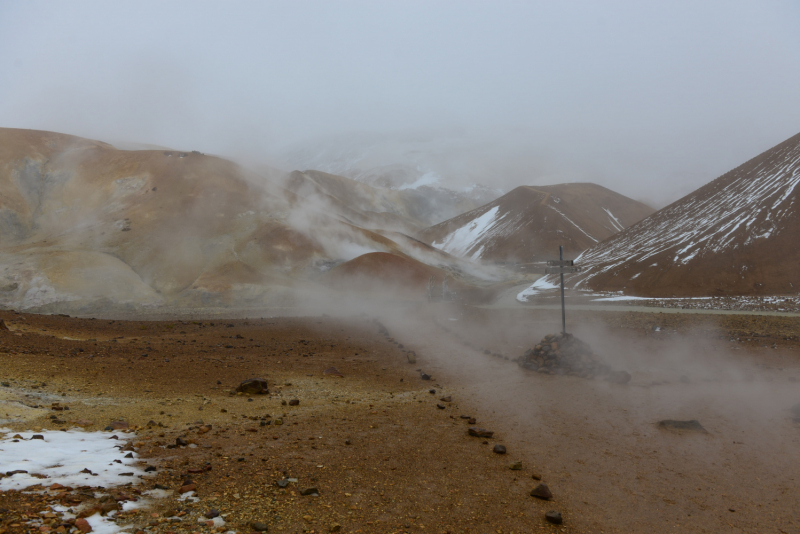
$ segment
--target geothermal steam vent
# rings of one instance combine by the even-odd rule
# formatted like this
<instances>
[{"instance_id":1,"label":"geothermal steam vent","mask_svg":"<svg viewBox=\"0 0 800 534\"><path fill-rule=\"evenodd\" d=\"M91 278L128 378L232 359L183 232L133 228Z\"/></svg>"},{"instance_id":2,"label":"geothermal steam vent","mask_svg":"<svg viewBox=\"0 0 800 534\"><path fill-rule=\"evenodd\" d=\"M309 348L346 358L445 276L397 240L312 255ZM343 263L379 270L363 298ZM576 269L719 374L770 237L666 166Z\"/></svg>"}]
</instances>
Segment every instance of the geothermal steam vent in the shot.
<instances>
[{"instance_id":1,"label":"geothermal steam vent","mask_svg":"<svg viewBox=\"0 0 800 534\"><path fill-rule=\"evenodd\" d=\"M570 375L584 378L605 377L608 381L624 384L630 381L631 375L625 371L614 372L609 366L603 363L593 352L590 346L573 335L568 333L548 334L532 349L527 350L517 361L521 367L542 373L557 375Z\"/></svg>"}]
</instances>

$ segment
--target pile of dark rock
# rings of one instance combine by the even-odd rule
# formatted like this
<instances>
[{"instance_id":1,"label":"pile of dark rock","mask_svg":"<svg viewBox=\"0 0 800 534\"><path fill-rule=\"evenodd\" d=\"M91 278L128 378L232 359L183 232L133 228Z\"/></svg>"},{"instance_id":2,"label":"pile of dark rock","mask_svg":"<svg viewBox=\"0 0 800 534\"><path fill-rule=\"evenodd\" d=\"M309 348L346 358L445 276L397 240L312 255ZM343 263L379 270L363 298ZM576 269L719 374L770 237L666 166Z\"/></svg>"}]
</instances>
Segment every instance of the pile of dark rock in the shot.
<instances>
[{"instance_id":1,"label":"pile of dark rock","mask_svg":"<svg viewBox=\"0 0 800 534\"><path fill-rule=\"evenodd\" d=\"M568 333L549 334L543 338L539 344L525 352L523 356L516 360L519 365L524 368L546 374L578 376L584 378L602 377L612 382L624 384L630 381L631 375L624 371L613 371L611 367L605 364L593 352L590 346L573 335Z\"/></svg>"}]
</instances>

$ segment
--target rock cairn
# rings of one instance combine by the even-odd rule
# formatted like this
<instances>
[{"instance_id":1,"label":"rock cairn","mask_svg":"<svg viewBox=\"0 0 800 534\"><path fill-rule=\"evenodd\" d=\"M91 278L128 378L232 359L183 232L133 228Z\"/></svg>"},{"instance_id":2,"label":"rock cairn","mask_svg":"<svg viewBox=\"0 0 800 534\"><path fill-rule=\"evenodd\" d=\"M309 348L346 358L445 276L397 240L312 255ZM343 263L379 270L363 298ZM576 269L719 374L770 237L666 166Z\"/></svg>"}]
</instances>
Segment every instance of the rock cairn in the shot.
<instances>
[{"instance_id":1,"label":"rock cairn","mask_svg":"<svg viewBox=\"0 0 800 534\"><path fill-rule=\"evenodd\" d=\"M533 348L526 351L523 356L517 359L517 363L523 368L547 374L576 376L584 378L603 377L610 381L623 384L628 382L631 377L627 372L623 371L614 372L611 367L603 363L593 352L589 345L569 333L548 334Z\"/></svg>"}]
</instances>

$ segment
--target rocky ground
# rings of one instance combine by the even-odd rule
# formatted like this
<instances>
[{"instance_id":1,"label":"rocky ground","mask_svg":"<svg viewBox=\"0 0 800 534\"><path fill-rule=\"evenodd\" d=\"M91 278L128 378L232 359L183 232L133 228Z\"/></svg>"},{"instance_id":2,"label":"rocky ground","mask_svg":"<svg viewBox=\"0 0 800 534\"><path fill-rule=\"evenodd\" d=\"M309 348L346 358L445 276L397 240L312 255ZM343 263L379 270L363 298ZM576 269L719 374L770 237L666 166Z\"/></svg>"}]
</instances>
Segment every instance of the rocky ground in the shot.
<instances>
[{"instance_id":1,"label":"rocky ground","mask_svg":"<svg viewBox=\"0 0 800 534\"><path fill-rule=\"evenodd\" d=\"M605 362L632 375L629 385L523 370L513 361L549 333L558 331L559 318L545 312L489 310L440 304L423 307L410 319L358 317L269 318L151 321L85 319L0 312L10 331L0 331L0 425L10 432L56 430L77 425L98 431L117 421L113 434L130 441L141 463L157 469L126 487L103 493L89 487L51 488L46 479L36 491L0 491L0 533L76 530L52 511L56 503L86 515L116 500L146 499L141 493L164 487L162 498L147 498L148 507L116 514L116 522L132 532L367 532L525 532L554 530L571 532L798 532L799 429L790 412L800 370L799 318L590 312L570 313L568 324ZM658 420L698 420L707 433L678 434L658 427ZM243 379L265 377L269 394L236 394L235 389ZM548 486L550 501L530 496L541 483ZM562 513L563 525L550 524L544 516L549 510ZM654 356L664 367L641 363ZM714 366L737 368L733 376ZM193 484L192 499L180 499Z\"/></svg>"},{"instance_id":2,"label":"rocky ground","mask_svg":"<svg viewBox=\"0 0 800 534\"><path fill-rule=\"evenodd\" d=\"M130 438L141 460L158 467L154 474L121 491L129 497L159 485L171 493L147 509L119 513L116 523L147 532L253 531L256 527L288 532L408 532L521 532L547 525L545 513L554 509L570 517L564 502L548 502L528 495L540 483L539 466L524 462L510 469L522 456L511 447L504 455L492 451L505 435L497 430L491 439L468 436L469 423L492 429L492 420L466 404L442 376L423 380L400 343L381 331L381 325L366 319L343 321L330 318L168 322L90 320L0 312L11 331L0 333L1 425L13 431L59 429L81 424L89 430L102 429L113 422L126 421L132 433L112 432ZM90 510L101 503L87 487L44 491L0 493L0 532L68 531L57 516L31 525L28 520L52 512L52 503ZM271 392L262 395L230 394L242 379L266 377ZM195 484L197 501L178 501L180 487ZM216 510L226 523L218 527L212 520ZM319 496L303 495L312 487ZM338 373L323 374L334 366Z\"/></svg>"}]
</instances>

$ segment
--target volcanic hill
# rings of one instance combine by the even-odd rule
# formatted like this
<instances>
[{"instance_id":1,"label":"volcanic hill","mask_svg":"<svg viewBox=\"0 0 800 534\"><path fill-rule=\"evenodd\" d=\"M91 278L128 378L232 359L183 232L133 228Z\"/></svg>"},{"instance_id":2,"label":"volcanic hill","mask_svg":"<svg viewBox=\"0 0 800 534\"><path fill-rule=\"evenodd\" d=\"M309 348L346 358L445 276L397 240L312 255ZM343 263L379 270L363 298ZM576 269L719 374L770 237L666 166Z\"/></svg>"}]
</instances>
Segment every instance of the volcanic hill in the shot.
<instances>
[{"instance_id":1,"label":"volcanic hill","mask_svg":"<svg viewBox=\"0 0 800 534\"><path fill-rule=\"evenodd\" d=\"M573 287L610 291L621 291L627 294L652 297L798 294L800 290L800 205L797 188L800 178L800 133L770 149L616 235L587 250L579 259L584 271L568 279Z\"/></svg>"},{"instance_id":2,"label":"volcanic hill","mask_svg":"<svg viewBox=\"0 0 800 534\"><path fill-rule=\"evenodd\" d=\"M53 132L0 128L0 306L43 311L93 310L100 306L179 306L284 304L292 299L298 285L311 292L327 289L321 278L331 267L369 253L384 252L404 258L403 265L428 262L457 276L469 270L468 278L481 273L464 262L392 231L403 216L359 210L381 204L364 202L348 208L352 194L338 206L352 217L345 217L337 210L227 160L194 152L167 150L119 150L108 144Z\"/></svg>"},{"instance_id":3,"label":"volcanic hill","mask_svg":"<svg viewBox=\"0 0 800 534\"><path fill-rule=\"evenodd\" d=\"M492 202L426 229L417 235L420 239L451 254L471 259L500 262L509 261L528 263L558 258L558 246L563 244L565 254L572 257L652 213L652 208L601 186L590 183L570 183L547 186L520 186Z\"/></svg>"}]
</instances>

